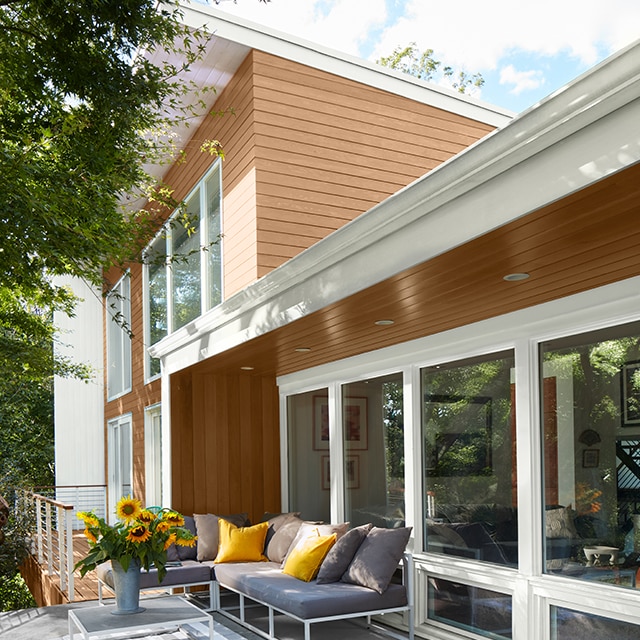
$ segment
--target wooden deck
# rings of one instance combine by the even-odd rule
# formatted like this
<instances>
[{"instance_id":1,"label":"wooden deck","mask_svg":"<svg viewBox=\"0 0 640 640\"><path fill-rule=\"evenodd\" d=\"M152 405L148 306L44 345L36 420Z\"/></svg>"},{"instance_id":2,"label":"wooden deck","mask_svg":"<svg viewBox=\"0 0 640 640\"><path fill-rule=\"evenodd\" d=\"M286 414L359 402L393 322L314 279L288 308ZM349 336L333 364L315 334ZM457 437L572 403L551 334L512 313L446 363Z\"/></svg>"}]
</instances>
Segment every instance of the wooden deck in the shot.
<instances>
[{"instance_id":1,"label":"wooden deck","mask_svg":"<svg viewBox=\"0 0 640 640\"><path fill-rule=\"evenodd\" d=\"M60 587L60 580L58 574L48 575L47 565L40 565L36 557L31 556L22 567L22 574L38 606L47 606L68 603L70 600ZM98 600L98 583L95 571L91 571L81 578L79 572L74 573L74 601ZM73 542L74 564L86 555L89 550L88 543L82 531L74 531L73 536Z\"/></svg>"}]
</instances>

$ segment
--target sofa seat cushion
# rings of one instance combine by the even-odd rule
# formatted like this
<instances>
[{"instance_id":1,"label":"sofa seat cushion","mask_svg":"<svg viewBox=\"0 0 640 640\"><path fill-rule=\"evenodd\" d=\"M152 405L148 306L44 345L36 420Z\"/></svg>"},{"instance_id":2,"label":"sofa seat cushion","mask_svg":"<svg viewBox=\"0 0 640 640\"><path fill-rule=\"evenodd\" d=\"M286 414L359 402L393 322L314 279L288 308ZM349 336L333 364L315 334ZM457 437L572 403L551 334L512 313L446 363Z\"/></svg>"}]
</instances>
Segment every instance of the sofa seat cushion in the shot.
<instances>
[{"instance_id":1,"label":"sofa seat cushion","mask_svg":"<svg viewBox=\"0 0 640 640\"><path fill-rule=\"evenodd\" d=\"M304 582L282 573L279 563L244 563L217 565L215 569L215 575L220 584L243 593L248 597L269 605L305 620L323 617L379 610L407 606L407 596L405 586L393 583L382 595L366 587L339 582L328 584L319 584L315 581Z\"/></svg>"},{"instance_id":2,"label":"sofa seat cushion","mask_svg":"<svg viewBox=\"0 0 640 640\"><path fill-rule=\"evenodd\" d=\"M200 562L193 560L185 560L178 566L171 566L167 567L167 573L162 582L158 584L157 571L155 568L151 568L148 572L143 569L140 574L140 589L151 589L155 587L166 587L175 585L204 583L209 582L212 578L212 563ZM114 585L113 572L110 561L101 564L97 568L98 577L112 589Z\"/></svg>"}]
</instances>

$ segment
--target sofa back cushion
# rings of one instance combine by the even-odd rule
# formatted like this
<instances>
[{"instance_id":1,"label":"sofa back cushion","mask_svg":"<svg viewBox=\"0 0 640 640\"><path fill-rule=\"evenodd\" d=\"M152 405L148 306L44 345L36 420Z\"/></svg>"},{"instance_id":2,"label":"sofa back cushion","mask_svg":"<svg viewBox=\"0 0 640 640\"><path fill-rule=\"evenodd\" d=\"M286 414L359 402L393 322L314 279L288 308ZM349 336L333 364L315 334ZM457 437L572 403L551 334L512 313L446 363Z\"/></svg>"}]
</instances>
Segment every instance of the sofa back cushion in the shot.
<instances>
[{"instance_id":1,"label":"sofa back cushion","mask_svg":"<svg viewBox=\"0 0 640 640\"><path fill-rule=\"evenodd\" d=\"M350 530L345 533L328 552L321 565L317 577L317 584L325 584L338 582L351 563L356 552L372 527L372 524L366 524Z\"/></svg>"},{"instance_id":2,"label":"sofa back cushion","mask_svg":"<svg viewBox=\"0 0 640 640\"><path fill-rule=\"evenodd\" d=\"M373 527L362 542L355 554L349 566L341 578L343 582L355 584L370 588L381 594L387 589L403 555L410 537L412 527L388 529Z\"/></svg>"},{"instance_id":3,"label":"sofa back cushion","mask_svg":"<svg viewBox=\"0 0 640 640\"><path fill-rule=\"evenodd\" d=\"M299 512L282 514L269 518L267 521L269 525L265 545L265 554L270 562L282 563L303 522L299 517Z\"/></svg>"},{"instance_id":4,"label":"sofa back cushion","mask_svg":"<svg viewBox=\"0 0 640 640\"><path fill-rule=\"evenodd\" d=\"M228 522L232 523L238 527L242 527L248 524L247 513L243 513L219 516L214 514L206 513L208 514L194 514L195 526L197 538L197 549L196 560L201 561L214 560L217 556L219 544L219 520L223 519Z\"/></svg>"}]
</instances>

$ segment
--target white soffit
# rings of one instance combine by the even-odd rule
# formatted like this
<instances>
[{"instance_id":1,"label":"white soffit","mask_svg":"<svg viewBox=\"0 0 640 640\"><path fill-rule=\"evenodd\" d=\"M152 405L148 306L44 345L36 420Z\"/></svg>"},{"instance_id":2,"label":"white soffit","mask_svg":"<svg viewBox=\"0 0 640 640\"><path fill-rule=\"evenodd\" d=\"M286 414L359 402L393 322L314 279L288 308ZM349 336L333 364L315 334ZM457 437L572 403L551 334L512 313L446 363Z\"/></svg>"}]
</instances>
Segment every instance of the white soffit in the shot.
<instances>
[{"instance_id":1,"label":"white soffit","mask_svg":"<svg viewBox=\"0 0 640 640\"><path fill-rule=\"evenodd\" d=\"M297 256L186 327L164 339L152 349L154 355L165 358L165 370L170 373L284 325L464 243L640 161L640 41L624 49L512 121L508 126L491 134Z\"/></svg>"}]
</instances>

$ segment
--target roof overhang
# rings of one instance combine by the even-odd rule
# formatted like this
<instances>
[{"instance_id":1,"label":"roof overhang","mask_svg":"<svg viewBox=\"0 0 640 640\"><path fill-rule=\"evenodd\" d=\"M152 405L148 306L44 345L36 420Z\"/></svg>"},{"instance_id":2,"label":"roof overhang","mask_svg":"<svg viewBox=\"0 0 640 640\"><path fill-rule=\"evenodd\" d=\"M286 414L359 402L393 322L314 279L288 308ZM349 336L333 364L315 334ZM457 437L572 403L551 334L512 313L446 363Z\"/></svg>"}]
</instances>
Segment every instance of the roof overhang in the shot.
<instances>
[{"instance_id":1,"label":"roof overhang","mask_svg":"<svg viewBox=\"0 0 640 640\"><path fill-rule=\"evenodd\" d=\"M154 356L161 357L167 374L206 360L209 366L233 370L249 358L260 361L264 373L279 375L310 366L303 355L292 357L293 345L313 342L314 333L322 333L322 312L375 287L391 290L398 280L420 265L427 265L540 210L567 199L575 203L564 215L590 214L596 219L602 202L579 201L575 194L635 169L640 155L640 43L634 43L479 142L292 259L194 322L164 339L151 350ZM484 248L486 269L495 261L495 269L521 270L519 255L511 255L508 235L499 246ZM350 341L341 346L343 355L354 355L369 344L360 333L366 330L353 321ZM468 273L463 284L470 294L486 287L483 273ZM572 291L554 283L556 297ZM630 266L629 275L640 274L640 264ZM438 328L423 326L424 336ZM525 299L513 304L523 307L530 303ZM575 291L591 286L577 283ZM626 181L626 189L640 180ZM322 363L319 355L311 364ZM602 281L594 277L592 287ZM567 252L580 249L567 247Z\"/></svg>"}]
</instances>

